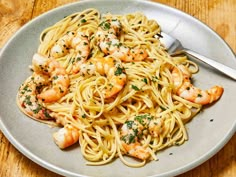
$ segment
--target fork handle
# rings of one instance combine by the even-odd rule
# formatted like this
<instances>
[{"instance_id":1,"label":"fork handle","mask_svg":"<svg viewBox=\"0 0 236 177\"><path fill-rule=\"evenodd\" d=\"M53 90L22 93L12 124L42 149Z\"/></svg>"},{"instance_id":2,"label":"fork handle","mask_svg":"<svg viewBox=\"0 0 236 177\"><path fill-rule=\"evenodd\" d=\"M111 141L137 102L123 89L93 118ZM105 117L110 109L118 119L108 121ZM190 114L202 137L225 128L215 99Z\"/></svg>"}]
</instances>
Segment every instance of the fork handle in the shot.
<instances>
[{"instance_id":1,"label":"fork handle","mask_svg":"<svg viewBox=\"0 0 236 177\"><path fill-rule=\"evenodd\" d=\"M218 62L214 61L214 60L199 54L193 51L188 49L184 49L184 52L189 55L213 67L226 75L235 80L236 80L236 70L229 67Z\"/></svg>"}]
</instances>

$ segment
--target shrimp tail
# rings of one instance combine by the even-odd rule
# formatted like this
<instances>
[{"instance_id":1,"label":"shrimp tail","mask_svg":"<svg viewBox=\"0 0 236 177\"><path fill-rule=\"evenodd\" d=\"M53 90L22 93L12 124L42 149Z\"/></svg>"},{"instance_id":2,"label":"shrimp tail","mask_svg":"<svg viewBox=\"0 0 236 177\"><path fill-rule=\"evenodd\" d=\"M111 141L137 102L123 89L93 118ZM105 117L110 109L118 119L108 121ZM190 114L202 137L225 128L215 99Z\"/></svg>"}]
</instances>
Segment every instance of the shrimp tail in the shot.
<instances>
[{"instance_id":1,"label":"shrimp tail","mask_svg":"<svg viewBox=\"0 0 236 177\"><path fill-rule=\"evenodd\" d=\"M58 146L59 148L64 149L76 143L79 139L79 134L80 136L78 129L74 128L72 125L68 124L67 124L57 132L56 131L53 135L54 141Z\"/></svg>"},{"instance_id":2,"label":"shrimp tail","mask_svg":"<svg viewBox=\"0 0 236 177\"><path fill-rule=\"evenodd\" d=\"M210 89L206 91L209 93L210 97L211 98L209 103L211 103L219 99L223 93L224 91L225 90L221 87L219 86L215 86Z\"/></svg>"},{"instance_id":3,"label":"shrimp tail","mask_svg":"<svg viewBox=\"0 0 236 177\"><path fill-rule=\"evenodd\" d=\"M188 68L183 65L179 65L178 67L179 69L178 71L177 67L173 69L172 74L173 82L177 89L177 94L181 97L187 100L198 104L205 105L209 104L218 100L222 95L224 91L223 87L219 86L215 86L207 90L202 90L196 87L191 83L191 78L190 80L191 75L190 70L189 72ZM182 75L184 77L181 77L181 73ZM180 79L183 78L183 80Z\"/></svg>"}]
</instances>

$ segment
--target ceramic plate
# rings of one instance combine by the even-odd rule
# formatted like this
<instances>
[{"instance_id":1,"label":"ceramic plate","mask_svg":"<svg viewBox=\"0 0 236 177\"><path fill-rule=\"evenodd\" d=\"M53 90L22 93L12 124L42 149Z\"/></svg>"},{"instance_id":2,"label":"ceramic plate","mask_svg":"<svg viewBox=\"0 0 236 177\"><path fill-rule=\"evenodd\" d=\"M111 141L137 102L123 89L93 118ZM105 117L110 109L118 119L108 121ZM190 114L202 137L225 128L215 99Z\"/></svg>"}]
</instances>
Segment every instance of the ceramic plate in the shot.
<instances>
[{"instance_id":1,"label":"ceramic plate","mask_svg":"<svg viewBox=\"0 0 236 177\"><path fill-rule=\"evenodd\" d=\"M85 160L81 155L79 147L74 146L64 151L60 150L54 143L52 139L52 134L55 130L46 125L33 120L27 117L18 110L15 99L19 86L31 73L28 68L31 63L32 56L37 50L39 43L39 36L42 30L58 21L69 14L89 8L96 8L102 13L110 12L114 14L122 14L140 11L150 18L157 20L161 26L163 31L170 33L181 41L187 47L227 65L236 68L236 63L234 54L224 41L214 32L208 27L194 18L182 12L164 5L139 0L131 1L96 1L84 1L61 7L44 14L25 25L12 37L2 50L0 56L0 123L1 129L5 135L14 146L26 156L35 162L44 167L59 174L66 176L81 176L124 177L137 176L135 177L157 176L161 177L178 175L195 167L207 160L223 147L235 132L236 122L235 116L236 100L236 96L235 92L236 86L234 81L226 77L215 70L203 64L199 63L200 67L200 72L194 76L195 84L204 89L208 88L214 85L223 85L225 91L221 99L211 106L204 109L193 120L187 124L189 139L183 146L169 148L157 153L158 161L152 162L141 168L131 168L123 165L119 159L109 164L102 166L85 166Z\"/></svg>"}]
</instances>

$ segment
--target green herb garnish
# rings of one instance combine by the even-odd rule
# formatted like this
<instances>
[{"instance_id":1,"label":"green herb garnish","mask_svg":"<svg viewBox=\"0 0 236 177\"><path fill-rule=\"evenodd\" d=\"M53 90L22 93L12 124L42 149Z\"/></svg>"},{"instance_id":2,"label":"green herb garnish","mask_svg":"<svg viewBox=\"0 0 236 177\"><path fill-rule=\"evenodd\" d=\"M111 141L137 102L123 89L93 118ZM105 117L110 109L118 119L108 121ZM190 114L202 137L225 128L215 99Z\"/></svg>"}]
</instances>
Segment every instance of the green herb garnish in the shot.
<instances>
[{"instance_id":1,"label":"green herb garnish","mask_svg":"<svg viewBox=\"0 0 236 177\"><path fill-rule=\"evenodd\" d=\"M86 23L87 22L84 18L83 20L82 18L81 23Z\"/></svg>"},{"instance_id":2,"label":"green herb garnish","mask_svg":"<svg viewBox=\"0 0 236 177\"><path fill-rule=\"evenodd\" d=\"M129 120L124 123L128 125L126 126L130 129L131 129L134 123L134 121L130 120Z\"/></svg>"},{"instance_id":3,"label":"green herb garnish","mask_svg":"<svg viewBox=\"0 0 236 177\"><path fill-rule=\"evenodd\" d=\"M122 68L118 66L116 71L115 72L116 77L117 76L122 74L124 69L125 68Z\"/></svg>"},{"instance_id":4,"label":"green herb garnish","mask_svg":"<svg viewBox=\"0 0 236 177\"><path fill-rule=\"evenodd\" d=\"M142 81L147 84L148 83L147 78L143 78Z\"/></svg>"},{"instance_id":5,"label":"green herb garnish","mask_svg":"<svg viewBox=\"0 0 236 177\"><path fill-rule=\"evenodd\" d=\"M137 87L138 86L133 85L132 84L132 89L136 90L137 91L141 90Z\"/></svg>"}]
</instances>

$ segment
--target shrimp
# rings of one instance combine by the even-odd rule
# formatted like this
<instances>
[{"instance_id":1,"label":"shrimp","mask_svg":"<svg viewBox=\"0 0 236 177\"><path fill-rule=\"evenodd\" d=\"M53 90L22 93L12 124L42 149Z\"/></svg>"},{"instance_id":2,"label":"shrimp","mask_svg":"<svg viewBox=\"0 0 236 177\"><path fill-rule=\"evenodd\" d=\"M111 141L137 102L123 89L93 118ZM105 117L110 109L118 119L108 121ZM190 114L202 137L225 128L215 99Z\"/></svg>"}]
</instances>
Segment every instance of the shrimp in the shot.
<instances>
[{"instance_id":1,"label":"shrimp","mask_svg":"<svg viewBox=\"0 0 236 177\"><path fill-rule=\"evenodd\" d=\"M116 57L125 62L141 61L148 57L147 51L143 49L137 47L133 48L130 48L122 44L119 40L117 36L119 33L121 29L121 24L118 19L114 18L112 19L107 19L101 22L99 26L98 30L95 35L97 39L100 49L107 55L112 55Z\"/></svg>"},{"instance_id":2,"label":"shrimp","mask_svg":"<svg viewBox=\"0 0 236 177\"><path fill-rule=\"evenodd\" d=\"M59 116L51 111L45 107L43 105L37 97L37 95L45 84L46 86L49 82L47 77L48 76L36 74L35 71L31 77L30 77L23 83L19 89L18 96L18 102L19 106L24 113L30 117L40 121L40 120L47 121L55 120L56 124L50 121L51 125L61 124L65 126L62 128L57 132L53 133L53 138L56 144L62 149L63 149L76 143L79 139L79 131L71 125L67 123L66 123L65 119Z\"/></svg>"},{"instance_id":3,"label":"shrimp","mask_svg":"<svg viewBox=\"0 0 236 177\"><path fill-rule=\"evenodd\" d=\"M59 148L64 149L76 143L77 142L78 142L80 134L79 135L79 130L72 126L73 125L67 124L57 132L56 131L53 135L54 142L58 145Z\"/></svg>"},{"instance_id":4,"label":"shrimp","mask_svg":"<svg viewBox=\"0 0 236 177\"><path fill-rule=\"evenodd\" d=\"M48 84L48 81L47 76L39 75L35 73L32 73L34 74L30 77L24 82L19 89L18 95L18 99L19 107L23 109L20 109L27 115L33 118L41 120L49 120L53 118L50 114L52 112L43 106L42 105L37 98L37 94L43 86Z\"/></svg>"},{"instance_id":5,"label":"shrimp","mask_svg":"<svg viewBox=\"0 0 236 177\"><path fill-rule=\"evenodd\" d=\"M124 86L125 85L127 76L126 75L123 67L122 66L121 62L110 57L105 57L107 58L91 58L88 62L81 65L81 70L82 74L86 74L89 72L90 75L96 71L102 75L106 75L109 81L109 83L105 91L104 96L106 98L110 98L117 94Z\"/></svg>"},{"instance_id":6,"label":"shrimp","mask_svg":"<svg viewBox=\"0 0 236 177\"><path fill-rule=\"evenodd\" d=\"M44 103L54 102L58 100L66 94L70 83L68 74L67 74L65 69L62 67L60 65L55 59L50 59L46 57L36 53L33 57L32 64L34 72L40 74L49 76L50 80L52 80L52 87L44 91L43 91L37 95L37 98L42 100Z\"/></svg>"},{"instance_id":7,"label":"shrimp","mask_svg":"<svg viewBox=\"0 0 236 177\"><path fill-rule=\"evenodd\" d=\"M142 136L146 134L150 134L153 137L157 137L163 130L163 120L155 118L152 116L148 114L143 114L132 117L124 123L121 129L121 135L122 145L128 155L135 157L139 159L144 160L148 159L151 155L147 147L142 146L140 142L139 141L142 137Z\"/></svg>"},{"instance_id":8,"label":"shrimp","mask_svg":"<svg viewBox=\"0 0 236 177\"><path fill-rule=\"evenodd\" d=\"M52 47L50 55L55 58L62 57L69 53L71 48L76 52L75 61L76 61L73 65L72 71L75 73L79 72L80 64L86 61L89 55L90 51L89 41L87 36L82 32L69 32L63 36L59 39L53 47Z\"/></svg>"},{"instance_id":9,"label":"shrimp","mask_svg":"<svg viewBox=\"0 0 236 177\"><path fill-rule=\"evenodd\" d=\"M18 95L18 99L19 106L24 113L30 117L40 121L41 120L45 121L49 121L53 120L57 122L56 123L50 122L52 126L53 125L60 125L58 124L64 125L64 128L62 128L57 132L54 133L53 136L55 143L62 149L63 149L77 142L79 138L79 133L78 129L75 128L66 122L64 118L59 116L55 113L54 113L45 107L43 105L37 97L37 95L45 85L49 84L48 77L47 75L40 75L34 72L32 76L30 77L24 82L19 89Z\"/></svg>"},{"instance_id":10,"label":"shrimp","mask_svg":"<svg viewBox=\"0 0 236 177\"><path fill-rule=\"evenodd\" d=\"M209 104L219 99L223 93L224 89L220 86L214 86L211 88L205 91L198 88L192 85L191 80L191 74L188 69L188 68L183 65L180 65L177 67L181 70L179 70L175 67L172 72L172 76L174 85L177 87L177 94L181 97L189 101L199 104L204 105ZM180 72L182 72L183 76L183 80L180 79Z\"/></svg>"},{"instance_id":11,"label":"shrimp","mask_svg":"<svg viewBox=\"0 0 236 177\"><path fill-rule=\"evenodd\" d=\"M136 158L143 160L145 160L149 158L150 157L150 153L147 148L145 148L138 143L136 142L137 143L125 144L127 143L122 143L122 145L126 151L128 155L129 155Z\"/></svg>"}]
</instances>

